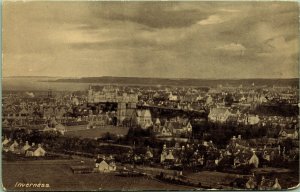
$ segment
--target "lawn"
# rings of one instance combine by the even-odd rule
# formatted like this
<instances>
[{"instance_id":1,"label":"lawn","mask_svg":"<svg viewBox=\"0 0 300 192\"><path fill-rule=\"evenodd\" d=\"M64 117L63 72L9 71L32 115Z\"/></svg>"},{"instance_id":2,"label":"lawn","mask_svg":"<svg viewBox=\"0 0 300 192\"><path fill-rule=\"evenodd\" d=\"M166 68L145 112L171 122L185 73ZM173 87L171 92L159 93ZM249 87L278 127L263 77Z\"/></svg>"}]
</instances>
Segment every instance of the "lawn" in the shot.
<instances>
[{"instance_id":1,"label":"lawn","mask_svg":"<svg viewBox=\"0 0 300 192\"><path fill-rule=\"evenodd\" d=\"M161 182L144 177L136 177L132 178L128 177L121 177L117 176L113 173L103 173L81 174L73 174L69 166L79 164L73 160L59 162L61 161L55 161L40 162L36 161L26 162L3 162L3 183L5 188L9 190L34 190L31 188L16 188L15 186L16 182L29 183L48 183L51 188L43 188L50 190L86 190L96 190L100 188L104 190L115 190L119 189L128 190L139 190L143 189L154 190L167 190L165 189L173 190L178 189L176 190L190 189L184 186L177 186Z\"/></svg>"},{"instance_id":2,"label":"lawn","mask_svg":"<svg viewBox=\"0 0 300 192\"><path fill-rule=\"evenodd\" d=\"M129 128L125 127L108 126L104 126L100 128L90 129L79 129L75 130L67 129L70 131L65 132L66 137L67 136L76 137L88 138L92 138L92 139L101 137L108 132L112 134L125 136L128 132Z\"/></svg>"},{"instance_id":3,"label":"lawn","mask_svg":"<svg viewBox=\"0 0 300 192\"><path fill-rule=\"evenodd\" d=\"M142 190L140 189L149 190L190 190L194 187L190 187L178 185L174 185L162 182L145 177L120 177L115 175L115 173L102 173L80 174L73 174L70 167L72 165L76 165L80 164L80 159L74 160L44 160L22 161L15 161L13 162L3 161L3 184L6 189L11 190L33 190L33 188L16 188L15 186L16 182L23 183L46 183L50 185L50 188L45 188L41 190L82 190L86 191L91 190L96 190L100 188L103 190ZM211 186L212 188L220 184L229 188L228 184L236 178L235 174L224 173L211 171L203 171L198 173L184 173L189 180L200 182L205 186ZM276 174L272 174L265 177L274 179L277 177L283 189L286 189L297 185L298 181L299 175L287 172ZM85 160L84 165L88 165L93 166L94 162L90 160Z\"/></svg>"},{"instance_id":4,"label":"lawn","mask_svg":"<svg viewBox=\"0 0 300 192\"><path fill-rule=\"evenodd\" d=\"M187 177L193 181L201 182L202 185L207 186L211 186L212 188L221 184L222 185L230 186L228 184L236 178L236 174L225 173L212 171L200 171L202 172L194 173L190 173Z\"/></svg>"}]
</instances>

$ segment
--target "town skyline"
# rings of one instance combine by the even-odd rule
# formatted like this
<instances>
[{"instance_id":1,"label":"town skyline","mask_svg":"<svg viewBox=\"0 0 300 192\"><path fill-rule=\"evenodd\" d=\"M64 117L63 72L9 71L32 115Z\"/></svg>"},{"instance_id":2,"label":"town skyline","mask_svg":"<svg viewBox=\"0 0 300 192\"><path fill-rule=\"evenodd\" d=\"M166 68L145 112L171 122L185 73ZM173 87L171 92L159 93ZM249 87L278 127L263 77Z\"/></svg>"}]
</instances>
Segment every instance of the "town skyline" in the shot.
<instances>
[{"instance_id":1,"label":"town skyline","mask_svg":"<svg viewBox=\"0 0 300 192\"><path fill-rule=\"evenodd\" d=\"M118 2L111 3L95 2L5 2L3 8L3 76L50 76L73 77L95 77L104 76L123 77L211 79L294 78L298 78L298 27L298 4L294 2L277 2L273 3L253 2L238 2L234 3L222 2Z\"/></svg>"}]
</instances>

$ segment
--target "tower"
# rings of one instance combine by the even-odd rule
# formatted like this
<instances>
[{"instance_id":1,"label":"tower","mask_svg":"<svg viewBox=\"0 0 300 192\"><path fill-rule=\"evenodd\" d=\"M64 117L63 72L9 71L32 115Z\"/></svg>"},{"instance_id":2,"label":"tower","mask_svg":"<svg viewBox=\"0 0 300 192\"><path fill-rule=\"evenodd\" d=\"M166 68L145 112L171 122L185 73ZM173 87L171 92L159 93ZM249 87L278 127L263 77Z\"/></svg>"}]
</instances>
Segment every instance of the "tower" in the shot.
<instances>
[{"instance_id":1,"label":"tower","mask_svg":"<svg viewBox=\"0 0 300 192\"><path fill-rule=\"evenodd\" d=\"M93 91L92 86L89 86L88 94L88 98L87 99L88 103L93 103L94 98L93 97Z\"/></svg>"},{"instance_id":2,"label":"tower","mask_svg":"<svg viewBox=\"0 0 300 192\"><path fill-rule=\"evenodd\" d=\"M52 90L50 89L48 89L48 98L52 98Z\"/></svg>"},{"instance_id":3,"label":"tower","mask_svg":"<svg viewBox=\"0 0 300 192\"><path fill-rule=\"evenodd\" d=\"M124 102L118 102L117 115L117 123L118 125L122 125L123 120L126 118L126 108L127 110L126 105L126 103Z\"/></svg>"}]
</instances>

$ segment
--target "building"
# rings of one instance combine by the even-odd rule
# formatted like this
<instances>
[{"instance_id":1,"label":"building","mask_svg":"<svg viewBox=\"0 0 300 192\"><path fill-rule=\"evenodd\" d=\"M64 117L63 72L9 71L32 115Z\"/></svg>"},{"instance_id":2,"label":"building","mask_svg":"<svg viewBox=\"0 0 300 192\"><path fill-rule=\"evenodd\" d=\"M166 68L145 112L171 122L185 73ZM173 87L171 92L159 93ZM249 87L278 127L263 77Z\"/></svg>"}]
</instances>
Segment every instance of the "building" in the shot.
<instances>
[{"instance_id":1,"label":"building","mask_svg":"<svg viewBox=\"0 0 300 192\"><path fill-rule=\"evenodd\" d=\"M45 156L46 152L42 147L41 144L38 144L36 147L35 143L32 143L32 146L28 149L27 150L25 156L31 156L40 157Z\"/></svg>"},{"instance_id":2,"label":"building","mask_svg":"<svg viewBox=\"0 0 300 192\"><path fill-rule=\"evenodd\" d=\"M7 141L10 141L5 144L3 144L3 151L8 152L8 151L15 152L17 149L19 145L17 141L15 140L13 141L9 140Z\"/></svg>"},{"instance_id":3,"label":"building","mask_svg":"<svg viewBox=\"0 0 300 192\"><path fill-rule=\"evenodd\" d=\"M231 114L228 108L222 107L218 108L213 108L211 109L209 114L208 117L210 121L215 122L219 122L223 123L227 121L228 118Z\"/></svg>"},{"instance_id":4,"label":"building","mask_svg":"<svg viewBox=\"0 0 300 192\"><path fill-rule=\"evenodd\" d=\"M252 156L249 161L249 165L252 165L256 168L258 168L259 164L259 160L254 150Z\"/></svg>"},{"instance_id":5,"label":"building","mask_svg":"<svg viewBox=\"0 0 300 192\"><path fill-rule=\"evenodd\" d=\"M116 166L114 162L110 162L108 163L103 159L98 165L97 163L96 170L102 172L107 172L116 171Z\"/></svg>"},{"instance_id":6,"label":"building","mask_svg":"<svg viewBox=\"0 0 300 192\"><path fill-rule=\"evenodd\" d=\"M31 146L30 146L28 141L26 141L24 146L21 148L21 152L22 154L26 154L27 150L31 148Z\"/></svg>"},{"instance_id":7,"label":"building","mask_svg":"<svg viewBox=\"0 0 300 192\"><path fill-rule=\"evenodd\" d=\"M136 110L136 119L137 125L144 129L146 129L153 125L151 112L150 111L149 109L138 109L140 110Z\"/></svg>"},{"instance_id":8,"label":"building","mask_svg":"<svg viewBox=\"0 0 300 192\"><path fill-rule=\"evenodd\" d=\"M279 133L279 138L284 139L288 139L288 138L297 140L299 135L298 130L296 129L281 129Z\"/></svg>"},{"instance_id":9,"label":"building","mask_svg":"<svg viewBox=\"0 0 300 192\"><path fill-rule=\"evenodd\" d=\"M245 124L254 125L258 124L260 121L259 117L257 116L259 115L248 115L246 116L246 120Z\"/></svg>"},{"instance_id":10,"label":"building","mask_svg":"<svg viewBox=\"0 0 300 192\"><path fill-rule=\"evenodd\" d=\"M88 91L88 95L87 99L88 103L92 104L93 103L103 103L110 102L117 103L121 102L130 103L137 103L138 101L138 95L133 93L124 93L120 94L118 88L117 88L110 86L104 86L102 90L96 90L96 88L92 86L91 85Z\"/></svg>"}]
</instances>

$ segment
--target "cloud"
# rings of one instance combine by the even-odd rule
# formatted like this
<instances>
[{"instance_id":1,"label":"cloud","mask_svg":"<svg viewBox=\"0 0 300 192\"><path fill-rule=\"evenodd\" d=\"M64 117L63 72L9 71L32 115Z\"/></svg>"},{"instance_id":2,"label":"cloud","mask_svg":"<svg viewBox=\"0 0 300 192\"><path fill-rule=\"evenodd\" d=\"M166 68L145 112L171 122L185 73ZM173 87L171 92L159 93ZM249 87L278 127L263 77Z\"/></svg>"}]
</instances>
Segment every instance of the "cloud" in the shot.
<instances>
[{"instance_id":1,"label":"cloud","mask_svg":"<svg viewBox=\"0 0 300 192\"><path fill-rule=\"evenodd\" d=\"M203 19L211 13L201 9L201 10L190 7L188 8L184 6L180 3L168 2L132 2L121 4L111 3L102 5L101 8L97 7L92 9L92 13L98 17L104 18L109 20L118 21L128 21L133 22L152 28L160 29L167 28L181 28L190 26L194 24L201 19Z\"/></svg>"},{"instance_id":2,"label":"cloud","mask_svg":"<svg viewBox=\"0 0 300 192\"><path fill-rule=\"evenodd\" d=\"M222 23L225 21L219 17L221 16L216 15L212 15L210 16L206 19L199 21L198 24L202 25L206 25L217 24Z\"/></svg>"},{"instance_id":3,"label":"cloud","mask_svg":"<svg viewBox=\"0 0 300 192\"><path fill-rule=\"evenodd\" d=\"M225 12L234 13L240 12L240 10L234 9L221 8L221 9L218 10Z\"/></svg>"},{"instance_id":4,"label":"cloud","mask_svg":"<svg viewBox=\"0 0 300 192\"><path fill-rule=\"evenodd\" d=\"M5 2L3 8L3 75L98 76L104 75L113 76L145 76L168 77L189 77L202 78L227 77L240 78L247 77L251 78L258 77L298 77L297 70L299 50L298 38L298 4L287 2L238 2L234 3L230 2L107 2L90 1L86 2Z\"/></svg>"},{"instance_id":5,"label":"cloud","mask_svg":"<svg viewBox=\"0 0 300 192\"><path fill-rule=\"evenodd\" d=\"M246 48L241 44L235 43L231 43L229 44L223 45L216 48L218 50L227 51L235 53L240 55L244 55L244 54L246 50Z\"/></svg>"}]
</instances>

